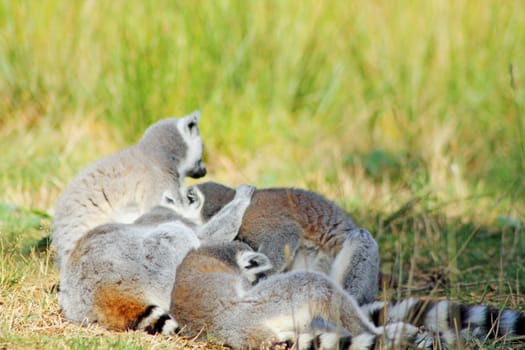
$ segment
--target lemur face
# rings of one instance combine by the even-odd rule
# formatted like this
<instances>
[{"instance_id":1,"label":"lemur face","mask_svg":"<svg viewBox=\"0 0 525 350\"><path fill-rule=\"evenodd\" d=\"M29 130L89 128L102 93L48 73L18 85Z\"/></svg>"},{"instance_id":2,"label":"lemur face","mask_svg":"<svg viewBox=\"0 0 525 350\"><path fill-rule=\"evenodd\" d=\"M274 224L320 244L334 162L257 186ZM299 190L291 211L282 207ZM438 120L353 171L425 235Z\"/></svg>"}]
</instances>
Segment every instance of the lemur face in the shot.
<instances>
[{"instance_id":1,"label":"lemur face","mask_svg":"<svg viewBox=\"0 0 525 350\"><path fill-rule=\"evenodd\" d=\"M198 225L203 223L201 214L204 198L201 192L194 186L190 186L188 187L184 187L180 189L180 194L182 199L182 203L177 202L171 193L165 192L163 196L162 205L174 210L178 214L193 223Z\"/></svg>"}]
</instances>

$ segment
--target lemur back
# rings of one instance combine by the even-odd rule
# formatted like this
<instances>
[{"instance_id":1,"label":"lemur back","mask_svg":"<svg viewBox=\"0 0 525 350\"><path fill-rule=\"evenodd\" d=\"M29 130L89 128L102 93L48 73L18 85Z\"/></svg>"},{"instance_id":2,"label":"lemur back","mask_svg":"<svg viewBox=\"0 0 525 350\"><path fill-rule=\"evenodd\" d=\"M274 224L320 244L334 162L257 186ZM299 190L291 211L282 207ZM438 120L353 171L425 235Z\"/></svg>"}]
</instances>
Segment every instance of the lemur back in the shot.
<instances>
[{"instance_id":1,"label":"lemur back","mask_svg":"<svg viewBox=\"0 0 525 350\"><path fill-rule=\"evenodd\" d=\"M206 224L195 226L169 208L170 202L154 208L131 224L110 223L99 226L91 230L79 239L61 273L59 300L66 318L81 323L98 323L109 329L123 330L128 329L139 329L154 333L172 334L177 330L178 324L168 312L170 303L171 291L175 278L176 268L189 250L198 247L201 241L222 242L233 240L240 225L242 216L249 202L254 189L250 186L240 186L237 190L234 199ZM192 202L186 210L186 214L191 215L191 210L201 210Z\"/></svg>"},{"instance_id":2,"label":"lemur back","mask_svg":"<svg viewBox=\"0 0 525 350\"><path fill-rule=\"evenodd\" d=\"M357 227L346 213L334 203L316 193L299 189L287 188L275 188L255 190L251 203L246 212L237 238L245 242L254 249L268 256L274 267L272 272L279 272L306 268L325 273L333 278L361 304L373 301L378 289L377 281L379 270L379 256L377 244L369 232ZM231 188L212 182L206 182L196 186L204 201L202 209L202 221L209 220L223 206L230 201L234 193Z\"/></svg>"},{"instance_id":3,"label":"lemur back","mask_svg":"<svg viewBox=\"0 0 525 350\"><path fill-rule=\"evenodd\" d=\"M168 222L163 224L153 226L129 224L105 224L94 229L80 239L72 253L68 264L64 266L59 293L59 300L66 318L79 323L98 323L106 328L115 330L138 329L169 334L174 333L178 325L171 317L161 319L168 309L169 291L176 274L165 267L175 268L190 248L197 247L200 243L191 229L178 222Z\"/></svg>"},{"instance_id":4,"label":"lemur back","mask_svg":"<svg viewBox=\"0 0 525 350\"><path fill-rule=\"evenodd\" d=\"M199 111L182 118L170 118L159 121L148 128L138 143L119 152L96 161L78 174L60 196L55 212L52 233L52 243L56 250L56 257L60 271L62 269L77 240L90 230L102 224L111 222L130 223L160 203L164 192L169 191L179 201L179 189L185 176L197 178L205 175L206 169L202 163L203 146L198 127L200 116Z\"/></svg>"},{"instance_id":5,"label":"lemur back","mask_svg":"<svg viewBox=\"0 0 525 350\"><path fill-rule=\"evenodd\" d=\"M225 244L201 247L189 252L177 269L177 275L172 294L171 311L183 327L182 332L189 336L198 336L237 348L258 348L262 345L285 342L298 342L298 349L306 349L317 344L325 350L351 345L350 349L373 349L376 343L383 341L387 344L396 343L404 339L411 339L417 334L417 328L399 323L389 325L383 328L375 327L366 317L353 298L323 274L311 271L295 271L271 275L263 279L259 278L272 268L268 258L263 254L254 252L249 246L241 242L236 241Z\"/></svg>"}]
</instances>

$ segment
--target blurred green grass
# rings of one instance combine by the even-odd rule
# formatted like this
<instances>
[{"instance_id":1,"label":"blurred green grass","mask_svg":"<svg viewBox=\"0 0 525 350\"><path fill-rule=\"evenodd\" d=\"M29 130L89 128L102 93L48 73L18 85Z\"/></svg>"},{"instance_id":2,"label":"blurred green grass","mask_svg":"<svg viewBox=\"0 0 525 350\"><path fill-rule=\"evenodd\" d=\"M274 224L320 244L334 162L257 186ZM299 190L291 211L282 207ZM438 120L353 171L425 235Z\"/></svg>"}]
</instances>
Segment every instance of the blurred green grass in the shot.
<instances>
[{"instance_id":1,"label":"blurred green grass","mask_svg":"<svg viewBox=\"0 0 525 350\"><path fill-rule=\"evenodd\" d=\"M521 14L525 5L519 1L479 4L472 2L436 2L415 3L410 1L349 4L322 4L307 2L302 6L284 2L211 2L206 4L165 1L146 1L131 5L127 2L68 2L48 0L44 1L4 1L0 10L0 56L1 126L32 133L44 127L59 128L66 119L81 120L91 115L118 134L118 146L135 141L147 125L164 116L185 114L196 108L204 110L203 128L210 162L218 154L237 159L243 164L250 162L262 151L266 158L282 148L294 148L295 154L277 162L301 164L300 172L311 171L324 155L315 151L317 144L325 140L338 146L343 158L380 149L424 159L427 170L441 172L433 167L458 169L470 188L481 186L489 192L504 191L519 178L524 166L523 121L523 64L525 29ZM28 167L8 167L6 177L24 176ZM291 182L301 173L289 171L274 181ZM4 149L13 142L4 134ZM59 152L46 162L55 161ZM333 164L344 171L344 164ZM65 143L56 140L55 148Z\"/></svg>"},{"instance_id":2,"label":"blurred green grass","mask_svg":"<svg viewBox=\"0 0 525 350\"><path fill-rule=\"evenodd\" d=\"M339 203L380 240L384 272L391 274L396 293L434 293L477 302L489 295L502 304L521 296L524 288L525 134L525 1L408 1L336 2L230 1L196 2L152 0L139 2L115 1L3 0L0 5L0 231L4 293L30 273L41 258L30 259L22 252L48 233L48 219L42 212L51 214L58 195L72 177L90 161L135 142L149 124L165 116L181 116L199 107L203 113L201 124L210 179L232 184L246 182L261 186L296 186L316 190Z\"/></svg>"}]
</instances>

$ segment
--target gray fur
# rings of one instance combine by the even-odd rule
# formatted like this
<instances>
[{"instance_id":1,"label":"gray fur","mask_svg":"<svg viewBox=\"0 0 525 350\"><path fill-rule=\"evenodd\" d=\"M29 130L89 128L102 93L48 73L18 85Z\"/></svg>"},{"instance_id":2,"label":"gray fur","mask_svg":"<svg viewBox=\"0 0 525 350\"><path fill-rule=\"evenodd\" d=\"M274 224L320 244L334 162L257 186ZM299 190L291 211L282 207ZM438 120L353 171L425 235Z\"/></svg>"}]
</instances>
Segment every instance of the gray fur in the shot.
<instances>
[{"instance_id":1,"label":"gray fur","mask_svg":"<svg viewBox=\"0 0 525 350\"><path fill-rule=\"evenodd\" d=\"M143 215L136 220L135 220L134 224L145 225L153 225L171 221L180 221L188 226L193 227L194 225L191 221L185 218L170 208L165 206L160 205L154 207L148 212Z\"/></svg>"},{"instance_id":2,"label":"gray fur","mask_svg":"<svg viewBox=\"0 0 525 350\"><path fill-rule=\"evenodd\" d=\"M61 274L59 297L60 304L67 319L79 322L98 322L104 325L101 319L103 312L97 304L96 295L101 289L109 286L124 296L131 295L145 306L154 305L167 312L170 302L170 292L174 282L176 269L188 251L200 245L200 240L193 225L189 225L169 208L157 206L131 224L112 223L99 226L90 231L79 240ZM233 200L218 213L210 222L211 227L225 227L237 232L245 209L249 204L254 187L244 185L239 187ZM206 232L206 239L211 242L225 242L225 237L233 237L231 232L224 231ZM187 214L196 208L189 207L185 210Z\"/></svg>"},{"instance_id":3,"label":"gray fur","mask_svg":"<svg viewBox=\"0 0 525 350\"><path fill-rule=\"evenodd\" d=\"M169 304L169 292L175 277L175 269L189 250L199 246L199 242L192 230L179 222L168 222L156 226L127 224L106 224L91 230L75 249L72 256L79 255L78 259L73 258L64 268L60 284L59 301L66 318L73 321L90 323L99 321L95 306L95 294L100 285L116 285L123 294L128 293L145 300L145 305L156 305L167 311Z\"/></svg>"},{"instance_id":4,"label":"gray fur","mask_svg":"<svg viewBox=\"0 0 525 350\"><path fill-rule=\"evenodd\" d=\"M354 299L325 275L311 271L295 271L269 276L253 286L245 275L250 266L257 267L257 263L239 266L238 262L249 260L238 257L248 254L255 254L249 246L240 242L231 242L226 244L211 246L202 246L188 253L178 268L172 296L171 311L183 327L184 334L191 336L200 335L216 342L226 344L235 348L258 348L263 344L293 341L303 341L299 348L309 348L314 338L326 342L320 344L322 348L337 348L338 342L333 340L334 335L338 338L352 336L352 349L369 349L382 337L387 337L386 344L396 343L401 339L413 337L418 329L409 325L394 324L384 328L375 327L361 310ZM393 333L391 327L401 330Z\"/></svg>"},{"instance_id":5,"label":"gray fur","mask_svg":"<svg viewBox=\"0 0 525 350\"><path fill-rule=\"evenodd\" d=\"M78 239L90 230L100 225L111 222L130 223L160 203L164 193L168 191L176 195L176 200L180 201L179 191L184 176L203 177L207 171L202 164L202 141L198 129L199 111L182 118L170 118L159 121L148 128L139 142L135 145L96 161L81 172L61 194L55 212L52 234L52 244L56 250L56 257L60 271L64 266L70 253Z\"/></svg>"},{"instance_id":6,"label":"gray fur","mask_svg":"<svg viewBox=\"0 0 525 350\"><path fill-rule=\"evenodd\" d=\"M329 275L348 292L355 297L359 304L363 304L375 299L378 289L379 259L378 245L371 235L367 230L360 228L356 228L349 231L345 236L342 248L335 257L331 266Z\"/></svg>"},{"instance_id":7,"label":"gray fur","mask_svg":"<svg viewBox=\"0 0 525 350\"><path fill-rule=\"evenodd\" d=\"M273 189L260 189L255 192L250 205L246 211L237 238L245 242L254 249L268 256L274 267L272 273L303 269L318 271L329 275L346 290L361 304L373 301L378 289L379 255L377 243L369 232L356 226L346 213L334 203L315 193L303 190L290 188L275 188ZM234 190L218 183L206 182L187 189L197 192L203 202L200 221L205 222L211 218L227 203L233 198Z\"/></svg>"}]
</instances>

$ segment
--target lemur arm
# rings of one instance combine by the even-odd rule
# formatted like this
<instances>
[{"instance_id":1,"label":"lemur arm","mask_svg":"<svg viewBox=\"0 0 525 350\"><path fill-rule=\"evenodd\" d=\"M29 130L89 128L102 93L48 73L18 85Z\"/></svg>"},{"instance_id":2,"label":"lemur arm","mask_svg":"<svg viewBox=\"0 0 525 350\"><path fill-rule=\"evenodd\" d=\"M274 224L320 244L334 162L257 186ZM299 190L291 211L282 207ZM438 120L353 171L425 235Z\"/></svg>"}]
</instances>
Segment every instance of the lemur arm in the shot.
<instances>
[{"instance_id":1,"label":"lemur arm","mask_svg":"<svg viewBox=\"0 0 525 350\"><path fill-rule=\"evenodd\" d=\"M348 292L353 296L360 305L374 301L378 290L379 258L378 246L372 235L366 229L356 228L348 232L345 241L341 250L337 255L332 265L330 276Z\"/></svg>"},{"instance_id":2,"label":"lemur arm","mask_svg":"<svg viewBox=\"0 0 525 350\"><path fill-rule=\"evenodd\" d=\"M299 245L300 235L300 229L295 223L291 222L288 224L281 226L279 232L268 232L267 234L263 235L261 240L257 242L258 252L265 254L270 260L273 266L272 273L277 273L282 272L288 269L293 265Z\"/></svg>"},{"instance_id":3,"label":"lemur arm","mask_svg":"<svg viewBox=\"0 0 525 350\"><path fill-rule=\"evenodd\" d=\"M236 193L234 199L226 205L206 223L196 228L196 233L198 238L206 242L220 243L221 242L230 242L237 236L245 211L250 203L255 187L248 185L241 185L236 189Z\"/></svg>"}]
</instances>

